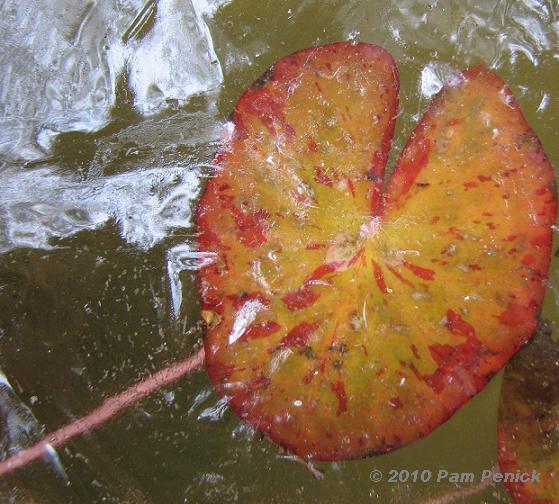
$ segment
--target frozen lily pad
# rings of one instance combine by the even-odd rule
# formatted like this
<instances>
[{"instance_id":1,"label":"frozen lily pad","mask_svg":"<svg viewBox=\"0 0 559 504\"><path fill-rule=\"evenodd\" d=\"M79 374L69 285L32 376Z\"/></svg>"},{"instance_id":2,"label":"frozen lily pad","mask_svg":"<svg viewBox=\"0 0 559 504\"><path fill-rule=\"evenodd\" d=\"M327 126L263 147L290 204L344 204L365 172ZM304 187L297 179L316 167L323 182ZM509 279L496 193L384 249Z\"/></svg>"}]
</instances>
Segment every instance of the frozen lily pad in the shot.
<instances>
[{"instance_id":1,"label":"frozen lily pad","mask_svg":"<svg viewBox=\"0 0 559 504\"><path fill-rule=\"evenodd\" d=\"M556 204L553 172L536 136L526 123L511 92L497 76L482 68L467 71L440 92L409 140L383 196L383 176L397 111L398 77L392 57L381 48L365 44L340 43L306 50L280 60L242 95L235 109L233 135L216 157L217 173L209 182L198 208L199 249L216 254L216 260L199 271L204 318L209 322L205 356L209 375L219 392L229 398L231 407L245 420L297 454L325 461L385 452L409 443L432 431L482 388L533 332L545 288Z\"/></svg>"},{"instance_id":2,"label":"frozen lily pad","mask_svg":"<svg viewBox=\"0 0 559 504\"><path fill-rule=\"evenodd\" d=\"M498 431L499 447L499 461L502 472L523 475L524 481L510 481L505 484L518 504L558 504L559 483L559 344L552 340L544 324L531 343L514 357L506 367L500 403Z\"/></svg>"}]
</instances>

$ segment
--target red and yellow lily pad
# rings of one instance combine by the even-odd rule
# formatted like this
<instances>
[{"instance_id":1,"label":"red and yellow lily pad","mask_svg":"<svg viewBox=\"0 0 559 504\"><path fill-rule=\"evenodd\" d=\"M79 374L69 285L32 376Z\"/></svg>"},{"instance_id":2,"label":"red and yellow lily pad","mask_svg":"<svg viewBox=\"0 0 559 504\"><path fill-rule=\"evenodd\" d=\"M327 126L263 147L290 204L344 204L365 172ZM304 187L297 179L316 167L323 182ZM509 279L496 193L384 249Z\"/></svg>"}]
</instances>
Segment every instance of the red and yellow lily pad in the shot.
<instances>
[{"instance_id":1,"label":"red and yellow lily pad","mask_svg":"<svg viewBox=\"0 0 559 504\"><path fill-rule=\"evenodd\" d=\"M206 364L212 383L241 417L296 454L326 461L384 452L412 442L434 430L480 389L532 335L545 288L556 209L555 176L538 140L525 121L511 92L497 76L482 67L466 71L441 91L413 133L384 192L383 177L397 113L398 75L393 59L380 47L364 44L339 43L305 50L280 60L239 98L233 117L234 132L216 157L216 175L210 179L197 211L200 251L213 253L216 260L199 271L203 316L207 321Z\"/></svg>"},{"instance_id":2,"label":"red and yellow lily pad","mask_svg":"<svg viewBox=\"0 0 559 504\"><path fill-rule=\"evenodd\" d=\"M499 410L498 436L499 444L499 460L501 472L514 475L505 483L517 504L559 504L559 343L553 341L544 324L532 341L507 364L504 377Z\"/></svg>"}]
</instances>

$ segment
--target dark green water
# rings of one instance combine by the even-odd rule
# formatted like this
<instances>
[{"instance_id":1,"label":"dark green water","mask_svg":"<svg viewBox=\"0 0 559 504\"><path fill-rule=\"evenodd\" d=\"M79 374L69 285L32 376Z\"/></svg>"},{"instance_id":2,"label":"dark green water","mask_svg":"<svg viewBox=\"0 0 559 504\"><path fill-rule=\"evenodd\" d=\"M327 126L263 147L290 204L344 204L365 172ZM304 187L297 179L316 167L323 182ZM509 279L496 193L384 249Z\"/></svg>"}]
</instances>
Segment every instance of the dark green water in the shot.
<instances>
[{"instance_id":1,"label":"dark green water","mask_svg":"<svg viewBox=\"0 0 559 504\"><path fill-rule=\"evenodd\" d=\"M132 172L139 167L194 166L210 162L216 146L215 137L205 141L189 141L189 135L201 124L225 122L242 91L278 58L302 48L350 38L385 46L397 60L401 79L400 110L390 167L428 103L429 70L442 75L477 64L491 65L512 88L527 119L541 139L551 163L559 167L559 8L557 2L529 1L430 2L338 1L232 0L207 21L225 78L216 93L194 98L186 105L147 119L134 112L126 78L121 79L110 125L96 133L67 133L60 135L46 163L60 171L74 174L81 179ZM231 411L223 410L203 370L134 407L93 434L79 438L58 451L68 479L64 479L48 464L38 463L0 482L0 502L73 503L108 502L139 503L424 503L458 489L450 482L387 483L389 469L473 472L478 475L496 463L496 422L500 377L430 436L411 446L380 457L317 466L326 474L319 482L300 464L282 459L279 449L245 427ZM121 223L110 222L100 227L51 241L52 250L20 247L0 254L0 366L18 394L48 432L100 405L103 399L172 362L185 358L203 333L200 328L194 270L180 273L184 300L177 320L173 315L166 255L173 246L194 242L195 229L176 228L146 251L121 238ZM559 261L554 257L543 315L556 331L559 320ZM456 501L475 504L511 502L504 488L496 484L476 494ZM369 476L373 468L383 471L383 481L374 484ZM12 164L16 170L31 170L46 162L38 161L31 166Z\"/></svg>"}]
</instances>

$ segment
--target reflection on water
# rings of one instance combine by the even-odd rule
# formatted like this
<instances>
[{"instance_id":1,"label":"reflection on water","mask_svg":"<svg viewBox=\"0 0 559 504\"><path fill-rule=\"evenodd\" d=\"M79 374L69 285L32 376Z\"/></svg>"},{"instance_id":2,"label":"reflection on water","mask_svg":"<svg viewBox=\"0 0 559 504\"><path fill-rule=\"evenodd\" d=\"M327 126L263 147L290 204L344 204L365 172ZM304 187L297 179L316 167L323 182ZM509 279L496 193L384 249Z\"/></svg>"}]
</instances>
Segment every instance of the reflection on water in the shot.
<instances>
[{"instance_id":1,"label":"reflection on water","mask_svg":"<svg viewBox=\"0 0 559 504\"><path fill-rule=\"evenodd\" d=\"M96 406L107 396L187 354L201 335L194 273L197 263L192 216L225 122L242 90L280 56L313 45L348 39L383 44L397 59L401 78L401 108L391 160L396 157L429 100L451 75L467 66L482 63L492 67L511 85L530 123L540 137L553 164L559 167L559 81L559 7L551 0L426 1L288 0L101 0L85 2L0 0L2 40L0 98L0 366L8 378L0 384L0 408L3 420L0 446L4 452L15 449L45 429L50 431ZM11 502L322 502L421 502L457 489L449 485L373 484L368 475L374 467L386 472L391 468L472 471L490 468L496 460L495 422L499 383L495 382L451 420L426 439L387 456L320 466L326 479L315 482L304 466L276 458L279 450L245 427L214 394L203 372L144 402L96 433L59 450L61 466L41 463L0 483L0 500ZM559 277L556 259L543 316L556 326ZM463 502L509 502L506 492L498 485L466 498Z\"/></svg>"}]
</instances>

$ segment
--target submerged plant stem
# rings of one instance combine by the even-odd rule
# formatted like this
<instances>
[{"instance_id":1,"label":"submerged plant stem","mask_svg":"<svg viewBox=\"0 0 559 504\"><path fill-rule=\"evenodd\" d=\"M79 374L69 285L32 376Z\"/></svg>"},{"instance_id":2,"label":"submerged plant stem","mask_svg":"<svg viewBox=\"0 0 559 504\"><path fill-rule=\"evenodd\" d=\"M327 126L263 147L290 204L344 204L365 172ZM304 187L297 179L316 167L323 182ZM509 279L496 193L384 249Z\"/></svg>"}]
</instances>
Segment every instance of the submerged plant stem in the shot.
<instances>
[{"instance_id":1,"label":"submerged plant stem","mask_svg":"<svg viewBox=\"0 0 559 504\"><path fill-rule=\"evenodd\" d=\"M427 499L421 504L451 504L455 502L463 502L465 498L473 496L485 491L493 485L493 481L492 478L487 478L475 484L464 488L446 493L438 496ZM498 466L494 465L491 469L492 473L497 473L499 470Z\"/></svg>"},{"instance_id":2,"label":"submerged plant stem","mask_svg":"<svg viewBox=\"0 0 559 504\"><path fill-rule=\"evenodd\" d=\"M125 390L105 400L103 404L86 415L77 419L55 431L46 435L42 440L31 446L0 462L0 477L25 466L52 451L53 449L63 445L74 437L94 430L102 425L125 409L154 392L173 383L203 366L205 353L203 347L194 355L180 362L171 365Z\"/></svg>"}]
</instances>

